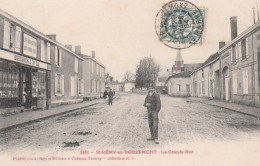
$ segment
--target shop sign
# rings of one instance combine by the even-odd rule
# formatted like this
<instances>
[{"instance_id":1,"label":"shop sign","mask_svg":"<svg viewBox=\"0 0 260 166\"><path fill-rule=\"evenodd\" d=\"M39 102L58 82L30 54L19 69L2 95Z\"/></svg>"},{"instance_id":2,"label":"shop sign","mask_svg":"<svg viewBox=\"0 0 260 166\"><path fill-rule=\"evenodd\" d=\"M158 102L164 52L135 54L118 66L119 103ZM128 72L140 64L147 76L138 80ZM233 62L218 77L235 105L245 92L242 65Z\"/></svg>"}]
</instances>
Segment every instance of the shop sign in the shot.
<instances>
[{"instance_id":1,"label":"shop sign","mask_svg":"<svg viewBox=\"0 0 260 166\"><path fill-rule=\"evenodd\" d=\"M37 58L37 40L34 38L24 33L23 38L23 54L36 58Z\"/></svg>"},{"instance_id":2,"label":"shop sign","mask_svg":"<svg viewBox=\"0 0 260 166\"><path fill-rule=\"evenodd\" d=\"M0 58L6 59L12 61L24 64L35 67L43 69L48 69L48 64L46 63L41 62L33 59L22 56L17 54L2 50L0 50Z\"/></svg>"}]
</instances>

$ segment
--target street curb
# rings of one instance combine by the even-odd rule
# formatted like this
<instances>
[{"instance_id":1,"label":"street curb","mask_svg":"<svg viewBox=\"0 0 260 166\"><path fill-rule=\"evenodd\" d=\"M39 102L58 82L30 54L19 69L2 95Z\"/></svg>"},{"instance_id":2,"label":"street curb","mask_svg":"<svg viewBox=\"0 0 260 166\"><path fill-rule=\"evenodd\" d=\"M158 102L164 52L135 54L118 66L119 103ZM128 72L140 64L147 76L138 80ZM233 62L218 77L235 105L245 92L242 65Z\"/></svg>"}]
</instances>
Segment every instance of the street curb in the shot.
<instances>
[{"instance_id":1,"label":"street curb","mask_svg":"<svg viewBox=\"0 0 260 166\"><path fill-rule=\"evenodd\" d=\"M55 114L54 114L47 116L36 119L30 120L29 121L20 123L6 127L0 129L0 132L4 132L5 131L16 127L20 127L25 125L37 122L50 118L62 115L63 114L70 113L75 111L79 109L81 109L92 106L100 103L98 102L85 106L81 106L83 107L76 108L66 111Z\"/></svg>"},{"instance_id":2,"label":"street curb","mask_svg":"<svg viewBox=\"0 0 260 166\"><path fill-rule=\"evenodd\" d=\"M209 103L196 100L190 99L190 100L204 104L205 104L217 107L229 110L230 111L231 111L242 114L250 116L255 118L260 119L260 116L254 115L252 114L239 111L225 107L213 104L211 104Z\"/></svg>"}]
</instances>

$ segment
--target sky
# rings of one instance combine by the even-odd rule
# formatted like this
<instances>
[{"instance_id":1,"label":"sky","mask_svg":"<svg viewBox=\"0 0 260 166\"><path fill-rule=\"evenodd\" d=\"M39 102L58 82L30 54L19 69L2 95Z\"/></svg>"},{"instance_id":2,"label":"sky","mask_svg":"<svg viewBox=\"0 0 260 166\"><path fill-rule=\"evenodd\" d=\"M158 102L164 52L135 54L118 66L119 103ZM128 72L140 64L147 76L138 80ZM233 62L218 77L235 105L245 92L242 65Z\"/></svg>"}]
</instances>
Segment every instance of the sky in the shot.
<instances>
[{"instance_id":1,"label":"sky","mask_svg":"<svg viewBox=\"0 0 260 166\"><path fill-rule=\"evenodd\" d=\"M81 45L82 49L82 53L90 55L93 49L96 53L96 59L106 66L106 69L115 80L121 81L126 70L130 70L135 75L136 67L140 59L146 56L152 56L156 62L160 64L163 72L172 67L177 54L177 50L165 46L158 38L155 31L155 21L156 15L164 4L170 0L0 0L0 8L10 14L45 34L57 34L57 41L63 44ZM218 41L224 41L229 42L231 37L230 32L230 16L237 16L238 22L238 35L253 24L253 12L252 8L256 7L258 0L190 0L195 6L207 8L207 12L203 41L203 45L197 45L181 51L185 63L202 63L212 54L218 51Z\"/></svg>"}]
</instances>

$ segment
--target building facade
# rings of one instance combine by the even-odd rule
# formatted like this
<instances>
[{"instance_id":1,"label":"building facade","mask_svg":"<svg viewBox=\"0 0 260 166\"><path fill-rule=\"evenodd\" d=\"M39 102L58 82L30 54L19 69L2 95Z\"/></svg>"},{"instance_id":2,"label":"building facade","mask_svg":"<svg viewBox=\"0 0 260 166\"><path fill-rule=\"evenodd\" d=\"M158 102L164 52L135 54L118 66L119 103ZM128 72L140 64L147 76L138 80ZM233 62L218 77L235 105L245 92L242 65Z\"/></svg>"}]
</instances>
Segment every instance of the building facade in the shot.
<instances>
[{"instance_id":1,"label":"building facade","mask_svg":"<svg viewBox=\"0 0 260 166\"><path fill-rule=\"evenodd\" d=\"M51 68L50 49L48 46L48 38L36 30L19 20L5 12L0 10L0 108L15 107L20 107L23 102L23 97L26 92L27 96L25 103L26 107L35 107L39 108L44 107L42 100L51 99L50 74Z\"/></svg>"},{"instance_id":2,"label":"building facade","mask_svg":"<svg viewBox=\"0 0 260 166\"><path fill-rule=\"evenodd\" d=\"M231 24L231 42L226 45L218 51L220 55L220 60L221 88L221 99L231 102L253 106L260 107L260 91L259 93L260 85L260 36L260 23L259 21L237 36L237 18L232 16L230 20Z\"/></svg>"},{"instance_id":3,"label":"building facade","mask_svg":"<svg viewBox=\"0 0 260 166\"><path fill-rule=\"evenodd\" d=\"M166 83L168 91L168 95L172 96L181 97L189 97L191 95L190 90L190 84L191 80L190 76L191 72L189 71L185 71L171 76L166 80Z\"/></svg>"},{"instance_id":4,"label":"building facade","mask_svg":"<svg viewBox=\"0 0 260 166\"><path fill-rule=\"evenodd\" d=\"M105 67L103 64L96 60L94 51L92 51L92 56L82 55L83 59L84 59L83 64L83 75L85 88L84 91L84 99L87 100L95 98L99 98L102 97L103 93L105 90L105 84L106 80L105 71Z\"/></svg>"},{"instance_id":5,"label":"building facade","mask_svg":"<svg viewBox=\"0 0 260 166\"><path fill-rule=\"evenodd\" d=\"M196 97L202 97L214 99L219 99L220 97L220 87L219 68L219 57L218 53L214 53L216 54L211 55L203 64L202 66L194 70L191 74L191 96Z\"/></svg>"},{"instance_id":6,"label":"building facade","mask_svg":"<svg viewBox=\"0 0 260 166\"><path fill-rule=\"evenodd\" d=\"M50 43L51 75L51 102L53 106L65 104L82 102L84 94L84 88L83 69L82 71L83 63L83 58L77 53L72 51L71 49L60 44L56 40L56 35L47 35L52 42Z\"/></svg>"},{"instance_id":7,"label":"building facade","mask_svg":"<svg viewBox=\"0 0 260 166\"><path fill-rule=\"evenodd\" d=\"M51 35L47 36L28 25L5 12L0 9L0 90L0 107L4 108L11 107L19 107L23 104L28 108L45 108L51 105L69 103L74 100L82 100L83 96L83 92L82 65L83 59L77 54L56 41L56 35ZM25 105L23 102L24 98L22 97L26 95Z\"/></svg>"}]
</instances>

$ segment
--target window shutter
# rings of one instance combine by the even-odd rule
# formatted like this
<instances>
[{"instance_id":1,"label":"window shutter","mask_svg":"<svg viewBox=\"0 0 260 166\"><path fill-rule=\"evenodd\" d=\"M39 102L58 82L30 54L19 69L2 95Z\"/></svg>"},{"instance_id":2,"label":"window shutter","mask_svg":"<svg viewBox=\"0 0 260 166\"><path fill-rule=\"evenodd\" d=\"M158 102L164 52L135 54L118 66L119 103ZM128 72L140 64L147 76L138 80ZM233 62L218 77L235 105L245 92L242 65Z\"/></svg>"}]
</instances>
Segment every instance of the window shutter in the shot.
<instances>
[{"instance_id":1,"label":"window shutter","mask_svg":"<svg viewBox=\"0 0 260 166\"><path fill-rule=\"evenodd\" d=\"M10 22L9 22L5 20L4 21L4 40L3 47L6 49L10 49Z\"/></svg>"},{"instance_id":2,"label":"window shutter","mask_svg":"<svg viewBox=\"0 0 260 166\"><path fill-rule=\"evenodd\" d=\"M237 94L237 75L235 72L233 75L233 94Z\"/></svg>"},{"instance_id":3,"label":"window shutter","mask_svg":"<svg viewBox=\"0 0 260 166\"><path fill-rule=\"evenodd\" d=\"M47 56L46 55L46 44L43 39L42 41L41 39L41 59L42 61L46 61L47 57L46 59Z\"/></svg>"},{"instance_id":4,"label":"window shutter","mask_svg":"<svg viewBox=\"0 0 260 166\"><path fill-rule=\"evenodd\" d=\"M50 43L47 43L47 62L50 62Z\"/></svg>"},{"instance_id":5,"label":"window shutter","mask_svg":"<svg viewBox=\"0 0 260 166\"><path fill-rule=\"evenodd\" d=\"M58 65L58 50L56 46L53 48L55 48L54 52L55 50L55 64Z\"/></svg>"},{"instance_id":6,"label":"window shutter","mask_svg":"<svg viewBox=\"0 0 260 166\"><path fill-rule=\"evenodd\" d=\"M246 70L244 71L243 72L243 94L248 94L248 71Z\"/></svg>"},{"instance_id":7,"label":"window shutter","mask_svg":"<svg viewBox=\"0 0 260 166\"><path fill-rule=\"evenodd\" d=\"M64 75L61 75L61 92L63 96L64 94Z\"/></svg>"},{"instance_id":8,"label":"window shutter","mask_svg":"<svg viewBox=\"0 0 260 166\"><path fill-rule=\"evenodd\" d=\"M73 80L74 82L72 75L70 78L70 88L71 96L74 96L73 91L73 87L74 89L73 84Z\"/></svg>"},{"instance_id":9,"label":"window shutter","mask_svg":"<svg viewBox=\"0 0 260 166\"><path fill-rule=\"evenodd\" d=\"M63 50L59 49L59 67L63 66L62 65L61 59L62 55L62 51Z\"/></svg>"},{"instance_id":10,"label":"window shutter","mask_svg":"<svg viewBox=\"0 0 260 166\"><path fill-rule=\"evenodd\" d=\"M250 57L249 56L249 38L247 36L246 41L246 58Z\"/></svg>"},{"instance_id":11,"label":"window shutter","mask_svg":"<svg viewBox=\"0 0 260 166\"><path fill-rule=\"evenodd\" d=\"M54 89L55 95L57 95L57 91L58 87L57 88L58 84L58 76L56 72L55 75L55 88Z\"/></svg>"},{"instance_id":12,"label":"window shutter","mask_svg":"<svg viewBox=\"0 0 260 166\"><path fill-rule=\"evenodd\" d=\"M81 94L84 95L84 80L81 80Z\"/></svg>"},{"instance_id":13,"label":"window shutter","mask_svg":"<svg viewBox=\"0 0 260 166\"><path fill-rule=\"evenodd\" d=\"M15 38L15 50L16 52L20 52L21 42L21 27L17 26L16 25Z\"/></svg>"},{"instance_id":14,"label":"window shutter","mask_svg":"<svg viewBox=\"0 0 260 166\"><path fill-rule=\"evenodd\" d=\"M238 54L238 60L242 60L242 56L241 45L241 40L238 44L238 52L237 50Z\"/></svg>"}]
</instances>

